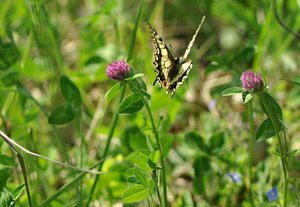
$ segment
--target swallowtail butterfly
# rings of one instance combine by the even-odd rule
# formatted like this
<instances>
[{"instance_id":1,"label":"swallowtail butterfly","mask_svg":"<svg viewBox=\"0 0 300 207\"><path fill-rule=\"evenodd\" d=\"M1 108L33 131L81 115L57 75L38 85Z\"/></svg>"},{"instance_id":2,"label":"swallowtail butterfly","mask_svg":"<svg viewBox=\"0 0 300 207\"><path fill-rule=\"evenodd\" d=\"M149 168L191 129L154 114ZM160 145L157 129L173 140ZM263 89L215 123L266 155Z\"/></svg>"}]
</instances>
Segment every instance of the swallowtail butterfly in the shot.
<instances>
[{"instance_id":1,"label":"swallowtail butterfly","mask_svg":"<svg viewBox=\"0 0 300 207\"><path fill-rule=\"evenodd\" d=\"M201 21L186 50L183 56L178 57L174 57L170 51L170 50L161 37L157 33L155 29L151 26L149 22L147 23L149 28L150 33L154 43L156 51L154 55L154 61L155 69L154 71L158 74L153 84L154 86L157 81L159 81L161 87L164 87L167 93L171 92L173 97L177 88L182 85L183 81L187 78L188 74L192 67L192 61L187 58L190 52L197 35L205 19L205 15Z\"/></svg>"}]
</instances>

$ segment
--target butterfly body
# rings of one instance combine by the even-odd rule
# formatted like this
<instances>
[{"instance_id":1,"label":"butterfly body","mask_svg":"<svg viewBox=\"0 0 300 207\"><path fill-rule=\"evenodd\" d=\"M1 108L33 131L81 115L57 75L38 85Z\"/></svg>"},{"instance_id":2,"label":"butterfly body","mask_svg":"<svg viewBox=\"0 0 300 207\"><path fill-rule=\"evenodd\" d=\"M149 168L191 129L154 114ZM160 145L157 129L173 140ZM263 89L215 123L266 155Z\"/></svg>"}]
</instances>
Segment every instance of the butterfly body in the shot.
<instances>
[{"instance_id":1,"label":"butterfly body","mask_svg":"<svg viewBox=\"0 0 300 207\"><path fill-rule=\"evenodd\" d=\"M154 57L155 73L156 71L157 75L153 85L158 81L159 81L161 87L165 88L167 93L171 92L173 97L177 88L182 85L192 67L192 61L189 59L187 57L191 49L200 28L203 22L205 17L204 16L201 22L187 48L183 56L178 57L174 57L170 51L168 47L162 39L157 33L155 29L148 23L149 30L155 46L156 50Z\"/></svg>"}]
</instances>

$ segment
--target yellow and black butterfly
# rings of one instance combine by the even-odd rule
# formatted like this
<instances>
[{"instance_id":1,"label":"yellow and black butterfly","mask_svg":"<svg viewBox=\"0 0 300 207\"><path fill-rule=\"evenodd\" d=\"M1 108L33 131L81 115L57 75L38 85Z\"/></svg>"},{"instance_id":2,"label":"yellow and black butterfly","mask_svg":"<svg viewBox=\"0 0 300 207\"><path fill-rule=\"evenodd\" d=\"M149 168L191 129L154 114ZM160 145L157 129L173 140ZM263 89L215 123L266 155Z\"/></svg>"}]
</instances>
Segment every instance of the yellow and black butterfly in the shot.
<instances>
[{"instance_id":1,"label":"yellow and black butterfly","mask_svg":"<svg viewBox=\"0 0 300 207\"><path fill-rule=\"evenodd\" d=\"M151 26L149 22L147 23L150 31L150 33L154 43L156 51L154 55L154 61L155 69L154 71L158 74L153 84L154 86L158 79L161 87L164 87L167 93L171 92L173 97L177 88L180 86L187 77L189 72L192 67L192 61L187 58L189 54L194 42L197 35L205 19L205 15L201 21L186 50L183 56L178 57L174 57L167 46L164 42L162 38L158 35L155 29Z\"/></svg>"}]
</instances>

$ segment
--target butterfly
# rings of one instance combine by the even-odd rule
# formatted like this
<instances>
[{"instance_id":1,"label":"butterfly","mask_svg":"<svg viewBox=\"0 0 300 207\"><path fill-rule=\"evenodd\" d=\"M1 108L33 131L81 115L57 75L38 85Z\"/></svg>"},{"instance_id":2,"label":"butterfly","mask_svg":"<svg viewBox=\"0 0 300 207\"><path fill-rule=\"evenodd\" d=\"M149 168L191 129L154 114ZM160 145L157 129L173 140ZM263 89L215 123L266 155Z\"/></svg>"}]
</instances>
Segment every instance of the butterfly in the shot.
<instances>
[{"instance_id":1,"label":"butterfly","mask_svg":"<svg viewBox=\"0 0 300 207\"><path fill-rule=\"evenodd\" d=\"M205 19L205 15L201 21L196 31L188 45L188 46L183 56L175 57L172 54L170 50L166 44L149 22L147 22L151 36L153 40L155 47L156 51L154 55L154 60L153 64L155 65L155 70L154 70L157 74L156 78L153 84L154 86L157 81L159 81L161 87L165 88L167 95L170 91L172 94L171 98L173 97L177 88L182 85L183 81L187 78L188 74L192 67L192 61L187 58L190 52L197 35Z\"/></svg>"}]
</instances>

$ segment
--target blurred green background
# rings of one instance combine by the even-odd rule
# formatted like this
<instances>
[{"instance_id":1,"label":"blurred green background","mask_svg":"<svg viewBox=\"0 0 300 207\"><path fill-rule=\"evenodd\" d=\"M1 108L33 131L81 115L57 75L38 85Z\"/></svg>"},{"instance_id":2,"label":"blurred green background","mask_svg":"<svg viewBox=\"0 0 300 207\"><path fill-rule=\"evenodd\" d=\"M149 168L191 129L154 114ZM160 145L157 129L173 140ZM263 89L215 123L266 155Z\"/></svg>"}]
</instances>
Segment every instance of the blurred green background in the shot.
<instances>
[{"instance_id":1,"label":"blurred green background","mask_svg":"<svg viewBox=\"0 0 300 207\"><path fill-rule=\"evenodd\" d=\"M221 92L229 86L241 86L239 77L243 71L250 69L263 75L264 80L269 86L269 91L281 105L287 130L290 149L299 149L300 87L286 80L299 81L300 49L299 40L282 28L274 17L271 0L254 1L238 0L168 0L156 1L144 0L133 58L130 64L137 72L146 74L143 78L151 95L151 106L159 127L167 160L167 175L170 203L175 206L249 206L245 185L247 174L247 145L248 135L247 112L240 96L222 97ZM68 162L74 165L87 168L100 160L113 114L117 106L117 101L106 102L104 96L114 83L106 77L105 69L110 62L126 58L135 19L140 5L140 1L128 0L66 0L58 1L36 0L0 0L0 129L26 148L54 159ZM109 158L105 161L103 170L109 172L101 176L92 206L122 206L120 196L126 188L126 169L134 165L125 158L132 152L147 147L145 138L151 131L145 119L147 113L143 111L134 115L120 116L117 129L114 134ZM207 16L190 54L194 64L187 81L177 90L173 99L157 86L152 86L155 77L153 61L154 47L145 21L149 21L176 55L182 55L203 16ZM76 172L24 154L35 207L75 177ZM255 143L255 168L254 197L258 206L277 206L279 203L269 203L265 195L266 191L279 183L281 176L279 157L275 155L276 139ZM48 123L49 114L64 101L58 80L65 74L79 88L82 99L82 115L67 124L55 126ZM86 200L95 176L86 175L80 185L64 192L53 202L51 206L81 206ZM296 0L278 0L276 8L284 23L296 33L300 28L300 2ZM299 182L300 158L298 152L291 163L291 180L294 180L290 195L293 205L299 205ZM11 190L24 182L18 165L0 162L0 169L9 168L11 173L4 187ZM259 103L254 101L256 127L264 120ZM14 157L8 146L0 141L1 155ZM242 183L235 183L226 175L231 172L239 173L242 178ZM27 198L24 191L16 206L27 206ZM143 202L139 204L126 204L126 206L146 206Z\"/></svg>"}]
</instances>

